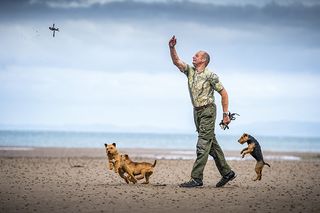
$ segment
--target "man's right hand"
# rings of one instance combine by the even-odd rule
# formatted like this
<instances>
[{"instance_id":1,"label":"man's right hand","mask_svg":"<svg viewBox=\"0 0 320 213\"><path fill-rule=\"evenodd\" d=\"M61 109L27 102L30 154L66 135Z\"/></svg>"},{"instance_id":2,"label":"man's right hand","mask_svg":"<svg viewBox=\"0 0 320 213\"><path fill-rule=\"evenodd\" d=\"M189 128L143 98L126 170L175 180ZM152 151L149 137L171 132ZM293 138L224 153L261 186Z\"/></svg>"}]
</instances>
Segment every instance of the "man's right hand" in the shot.
<instances>
[{"instance_id":1,"label":"man's right hand","mask_svg":"<svg viewBox=\"0 0 320 213\"><path fill-rule=\"evenodd\" d=\"M176 44L176 39L174 35L170 40L169 42L169 46L170 48L174 48Z\"/></svg>"},{"instance_id":2,"label":"man's right hand","mask_svg":"<svg viewBox=\"0 0 320 213\"><path fill-rule=\"evenodd\" d=\"M174 35L170 40L169 42L170 52L171 58L174 65L178 67L181 72L185 72L186 68L187 68L187 64L180 60L176 51L175 47L176 43L176 39Z\"/></svg>"}]
</instances>

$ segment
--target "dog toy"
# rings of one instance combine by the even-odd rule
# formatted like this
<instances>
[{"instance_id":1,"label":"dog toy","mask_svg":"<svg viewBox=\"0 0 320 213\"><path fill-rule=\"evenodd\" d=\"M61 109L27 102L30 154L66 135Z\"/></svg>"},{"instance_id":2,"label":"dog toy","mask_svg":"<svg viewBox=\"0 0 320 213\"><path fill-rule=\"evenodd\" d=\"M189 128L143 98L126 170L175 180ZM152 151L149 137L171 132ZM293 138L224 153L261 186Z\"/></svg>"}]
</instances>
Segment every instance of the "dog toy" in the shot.
<instances>
[{"instance_id":1,"label":"dog toy","mask_svg":"<svg viewBox=\"0 0 320 213\"><path fill-rule=\"evenodd\" d=\"M237 118L234 116L238 115L236 116L241 116L237 113L233 113L229 112L228 115L228 116L230 120L230 123L233 119L234 120ZM220 127L224 130L229 129L229 128L228 124L225 124L222 119L220 123L219 122Z\"/></svg>"}]
</instances>

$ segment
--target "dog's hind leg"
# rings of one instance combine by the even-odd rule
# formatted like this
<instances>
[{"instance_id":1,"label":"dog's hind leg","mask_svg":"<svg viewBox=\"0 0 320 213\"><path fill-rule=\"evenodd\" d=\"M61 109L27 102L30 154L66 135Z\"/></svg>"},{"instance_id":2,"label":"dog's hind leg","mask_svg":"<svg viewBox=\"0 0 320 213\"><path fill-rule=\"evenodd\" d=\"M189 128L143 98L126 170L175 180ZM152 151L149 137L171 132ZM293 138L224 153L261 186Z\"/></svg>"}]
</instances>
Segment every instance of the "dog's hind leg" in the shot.
<instances>
[{"instance_id":1,"label":"dog's hind leg","mask_svg":"<svg viewBox=\"0 0 320 213\"><path fill-rule=\"evenodd\" d=\"M140 172L139 176L134 177L138 180L144 179L145 177L146 170L145 172L145 170L141 170L141 174Z\"/></svg>"},{"instance_id":2,"label":"dog's hind leg","mask_svg":"<svg viewBox=\"0 0 320 213\"><path fill-rule=\"evenodd\" d=\"M136 179L139 180L143 179L145 177L142 175L138 175L140 176L135 176Z\"/></svg>"},{"instance_id":3,"label":"dog's hind leg","mask_svg":"<svg viewBox=\"0 0 320 213\"><path fill-rule=\"evenodd\" d=\"M153 171L149 171L145 173L145 177L146 181L142 183L144 184L148 184L149 182L149 178L153 173Z\"/></svg>"},{"instance_id":4,"label":"dog's hind leg","mask_svg":"<svg viewBox=\"0 0 320 213\"><path fill-rule=\"evenodd\" d=\"M259 180L261 180L262 176L262 171L264 164L262 161L258 161L256 164L255 169L257 176L255 180L254 178L254 181Z\"/></svg>"}]
</instances>

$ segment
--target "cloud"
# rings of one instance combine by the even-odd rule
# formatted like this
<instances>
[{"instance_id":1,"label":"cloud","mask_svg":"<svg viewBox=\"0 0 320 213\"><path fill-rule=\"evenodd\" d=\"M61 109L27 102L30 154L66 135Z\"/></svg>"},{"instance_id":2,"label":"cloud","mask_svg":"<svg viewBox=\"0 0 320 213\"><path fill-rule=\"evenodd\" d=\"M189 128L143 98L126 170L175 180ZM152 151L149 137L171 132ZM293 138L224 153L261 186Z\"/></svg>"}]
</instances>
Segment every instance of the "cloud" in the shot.
<instances>
[{"instance_id":1,"label":"cloud","mask_svg":"<svg viewBox=\"0 0 320 213\"><path fill-rule=\"evenodd\" d=\"M3 82L0 86L2 105L0 116L3 123L10 124L46 124L59 125L66 124L81 125L106 124L125 128L141 126L145 129L149 127L153 129L174 129L178 131L188 131L194 128L192 117L192 108L185 76L177 70L171 73L144 73L137 71L118 73L108 73L95 70L88 71L77 70L35 67L28 69L21 67L11 67L9 72L1 72L0 81ZM319 107L320 94L317 89L317 85L320 79L320 75L310 75L283 73L256 74L243 72L239 74L231 74L218 73L229 94L230 102L230 111L238 112L241 116L236 123L243 126L257 122L274 122L280 120L318 122ZM218 112L218 121L221 117L220 96L215 94Z\"/></svg>"},{"instance_id":2,"label":"cloud","mask_svg":"<svg viewBox=\"0 0 320 213\"><path fill-rule=\"evenodd\" d=\"M83 7L87 8L96 5L103 5L112 3L123 2L147 3L149 4L160 3L168 3L172 2L177 3L189 3L189 2L193 3L209 5L214 5L231 6L229 5L238 6L243 6L250 5L260 7L262 7L266 5L275 3L275 0L262 0L258 1L254 0L241 0L243 1L235 0L214 0L216 1L208 0L151 0L130 0L132 1L124 0L75 0L71 1L63 0L47 0L46 3L49 7L58 8L74 8ZM295 4L307 6L314 6L320 4L317 0L307 0L303 1L299 0L277 0L277 4L284 6ZM29 2L33 4L36 3L40 3L44 1L32 0Z\"/></svg>"},{"instance_id":3,"label":"cloud","mask_svg":"<svg viewBox=\"0 0 320 213\"><path fill-rule=\"evenodd\" d=\"M319 41L314 34L287 29L279 30L262 26L254 30L236 28L212 27L190 23L163 22L156 24L158 22L135 22L104 20L95 21L83 19L73 20L66 19L56 24L61 30L54 39L45 21L7 24L0 24L0 32L2 36L3 47L0 51L0 67L18 64L26 66L31 65L89 70L93 69L98 70L123 72L132 69L148 72L171 72L172 68L167 46L167 41L174 33L178 39L177 48L181 58L187 62L190 62L192 55L199 49L207 50L212 56L212 65L220 71L225 70L237 70L237 68L255 70L259 71L276 69L277 70L300 72L318 72L319 62L316 56L320 53ZM195 39L195 32L202 34L201 39ZM296 62L293 67L292 61Z\"/></svg>"},{"instance_id":4,"label":"cloud","mask_svg":"<svg viewBox=\"0 0 320 213\"><path fill-rule=\"evenodd\" d=\"M320 74L315 74L295 73L289 72L285 73L272 71L260 73L252 72L240 72L231 74L221 75L225 78L224 83L229 93L231 111L236 111L246 118L238 123L249 123L263 121L291 120L298 121L310 121L315 122L319 120L319 116L314 116L319 113L318 105L320 104L320 93L317 87L319 81L320 83ZM308 113L304 113L304 109L307 109Z\"/></svg>"},{"instance_id":5,"label":"cloud","mask_svg":"<svg viewBox=\"0 0 320 213\"><path fill-rule=\"evenodd\" d=\"M2 100L2 104L0 116L2 123L14 125L15 124L28 124L32 125L41 124L61 125L66 124L88 125L95 124L108 124L125 127L130 127L145 126L169 129L182 129L186 128L188 122L182 122L189 119L192 121L191 117L185 116L192 109L186 86L185 78L182 74L178 72L170 74L166 73L153 74L141 73L135 71L124 73L109 73L92 70L91 72L78 70L62 69L51 69L39 67L33 67L29 69L22 67L11 67L9 72L2 72L0 76L0 81L3 82L0 86L0 96ZM19 103L24 103L22 108Z\"/></svg>"},{"instance_id":6,"label":"cloud","mask_svg":"<svg viewBox=\"0 0 320 213\"><path fill-rule=\"evenodd\" d=\"M71 1L66 1L62 0L60 1L54 0L56 1L49 0L45 2L49 7L54 8L61 8L65 9L72 8L86 8L90 7L94 5L102 5L115 2L121 2L125 0L81 0L75 1L77 0ZM39 3L41 2L37 2L33 1L32 3Z\"/></svg>"},{"instance_id":7,"label":"cloud","mask_svg":"<svg viewBox=\"0 0 320 213\"><path fill-rule=\"evenodd\" d=\"M260 1L263 5L258 5L251 1L241 1L241 4L234 1L227 1L222 4L220 0L213 4L206 1L199 3L192 1L71 1L89 6L85 7L67 8L53 7L48 6L49 1L37 1L32 4L24 1L20 3L14 1L4 5L0 14L2 29L9 25L20 25L25 32L29 27L41 22L44 26L55 22L60 25L64 33L69 29L70 34L75 42L85 35L92 36L86 38L85 42L95 39L95 35L109 37L115 34L112 39L123 38L123 44L128 44L125 40L130 41L127 37L131 37L135 41L140 41L138 34L133 34L136 30L145 31L139 36L147 40L156 41L151 37L168 36L175 34L186 37L195 38L194 33L198 32L204 37L203 42L207 42L209 37L219 37L215 42L208 40L216 46L224 45L225 50L231 47L233 53L235 48L242 49L246 51L254 49L249 46L260 48L259 54L263 54L259 58L269 57L269 51L281 52L286 51L289 55L296 54L298 47L319 50L320 44L320 5L313 1L282 1L275 3L271 1ZM301 56L289 56L285 54L280 57L286 62L294 61ZM70 1L52 1L62 5L70 3ZM316 66L309 62L302 65L312 68ZM281 58L277 56L271 64L282 64L275 60ZM124 29L130 29L127 33ZM315 58L309 55L306 57ZM120 27L124 30L119 31Z\"/></svg>"},{"instance_id":8,"label":"cloud","mask_svg":"<svg viewBox=\"0 0 320 213\"><path fill-rule=\"evenodd\" d=\"M4 1L2 9L2 17L7 20L9 16L13 19L21 19L40 16L47 19L52 17L61 18L81 18L92 19L99 18L130 19L149 20L147 19L158 20L173 20L187 22L205 23L210 26L224 25L231 26L241 24L247 26L253 25L276 26L286 26L297 27L316 30L319 29L320 4L315 1L277 1L277 4L273 1L258 1L261 3L256 3L257 1L230 1L217 1L213 3L210 1L122 1L98 0L90 1L83 0L75 1L54 1L48 0L46 1L31 1L31 3L26 1Z\"/></svg>"},{"instance_id":9,"label":"cloud","mask_svg":"<svg viewBox=\"0 0 320 213\"><path fill-rule=\"evenodd\" d=\"M156 32L145 30L145 26L141 25L133 26L127 23L113 22L95 22L80 19L82 20L68 20L55 24L60 28L60 32L56 32L56 37L52 39L52 34L48 29L47 24L42 22L41 23L27 24L22 23L1 25L0 32L2 35L3 47L0 51L0 63L4 66L17 65L32 66L35 64L38 66L56 67L78 69L95 69L104 70L109 73L117 69L117 72L123 72L132 67L137 70L149 70L148 72L162 71L167 69L163 67L163 61L170 61L167 48L167 41L163 39L162 31L158 35Z\"/></svg>"},{"instance_id":10,"label":"cloud","mask_svg":"<svg viewBox=\"0 0 320 213\"><path fill-rule=\"evenodd\" d=\"M0 121L9 124L88 125L97 124L131 128L136 127L145 130L149 127L185 131L194 131L192 109L185 78L172 64L168 50L168 40L174 33L178 39L177 50L182 60L190 64L193 53L200 49L208 50L212 59L209 67L219 75L230 95L230 110L241 114L241 118L236 122L241 125L258 122L271 123L275 121L292 119L296 121L311 122L317 121L318 108L320 97L317 87L319 80L319 59L320 49L319 4L314 1L276 1L217 1L213 4L207 1L87 1L3 1L0 10L0 31L2 42L0 53L0 92L1 106ZM54 21L61 30L54 39L48 28ZM219 95L216 95L219 113L221 111Z\"/></svg>"}]
</instances>

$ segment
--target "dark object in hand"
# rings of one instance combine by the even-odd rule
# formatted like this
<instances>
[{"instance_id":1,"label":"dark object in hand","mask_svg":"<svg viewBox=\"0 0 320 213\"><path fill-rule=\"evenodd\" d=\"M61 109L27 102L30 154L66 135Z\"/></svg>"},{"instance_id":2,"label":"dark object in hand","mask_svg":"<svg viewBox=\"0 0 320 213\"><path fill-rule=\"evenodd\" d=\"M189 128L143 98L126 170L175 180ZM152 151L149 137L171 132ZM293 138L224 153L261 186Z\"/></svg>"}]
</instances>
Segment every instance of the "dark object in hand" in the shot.
<instances>
[{"instance_id":1,"label":"dark object in hand","mask_svg":"<svg viewBox=\"0 0 320 213\"><path fill-rule=\"evenodd\" d=\"M235 115L240 116L238 113L233 113L229 112L228 117L229 115L230 123L231 121L236 119ZM224 130L229 129L229 128L228 124L225 124L222 119L220 123L219 122L220 127Z\"/></svg>"}]
</instances>

